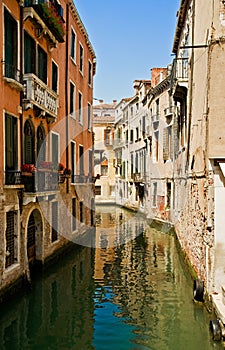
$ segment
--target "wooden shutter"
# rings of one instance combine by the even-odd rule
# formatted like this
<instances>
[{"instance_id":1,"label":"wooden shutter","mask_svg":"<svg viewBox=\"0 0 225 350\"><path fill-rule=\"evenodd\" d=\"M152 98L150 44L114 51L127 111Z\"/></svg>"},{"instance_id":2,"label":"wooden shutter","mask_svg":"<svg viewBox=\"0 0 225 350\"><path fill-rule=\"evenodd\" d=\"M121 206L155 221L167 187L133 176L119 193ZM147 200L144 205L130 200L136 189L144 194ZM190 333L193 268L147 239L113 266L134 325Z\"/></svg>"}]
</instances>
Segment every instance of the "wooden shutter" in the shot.
<instances>
[{"instance_id":1,"label":"wooden shutter","mask_svg":"<svg viewBox=\"0 0 225 350\"><path fill-rule=\"evenodd\" d=\"M168 160L169 158L169 141L168 128L166 128L168 127L164 128L163 133L163 160Z\"/></svg>"}]
</instances>

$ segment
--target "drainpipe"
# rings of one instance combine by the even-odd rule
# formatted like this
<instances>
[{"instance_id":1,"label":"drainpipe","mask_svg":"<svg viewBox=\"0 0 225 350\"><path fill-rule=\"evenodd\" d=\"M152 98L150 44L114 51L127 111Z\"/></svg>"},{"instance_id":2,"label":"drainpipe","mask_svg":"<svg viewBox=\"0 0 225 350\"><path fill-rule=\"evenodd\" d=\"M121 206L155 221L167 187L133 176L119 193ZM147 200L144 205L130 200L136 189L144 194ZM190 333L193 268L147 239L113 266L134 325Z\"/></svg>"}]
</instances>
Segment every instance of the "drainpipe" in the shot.
<instances>
[{"instance_id":1,"label":"drainpipe","mask_svg":"<svg viewBox=\"0 0 225 350\"><path fill-rule=\"evenodd\" d=\"M24 59L23 54L24 48L23 29L23 7L24 6L20 5L20 47L20 79L23 79L23 63ZM20 119L19 117L20 123L20 168L22 167L23 157L23 91L21 91L20 94L20 106L22 107L22 111L20 114Z\"/></svg>"},{"instance_id":2,"label":"drainpipe","mask_svg":"<svg viewBox=\"0 0 225 350\"><path fill-rule=\"evenodd\" d=\"M68 73L68 68L69 48L69 42L68 38L69 34L69 6L67 3L66 8L66 41L65 45L66 49L66 55L65 74L65 111L66 131L66 167L68 170L69 166L69 148L68 150L69 144L69 134L68 129L69 131L68 118ZM68 194L69 192L69 179L67 179L66 182L66 190Z\"/></svg>"},{"instance_id":3,"label":"drainpipe","mask_svg":"<svg viewBox=\"0 0 225 350\"><path fill-rule=\"evenodd\" d=\"M192 111L192 103L193 85L193 76L194 58L194 49L192 49L191 65L190 70L191 71L190 78L189 98L189 108L188 115L189 119L188 130L187 151L187 172L189 172L190 156L190 145L191 129ZM192 33L192 46L194 46L194 42L195 24L195 0L193 0L193 6Z\"/></svg>"}]
</instances>

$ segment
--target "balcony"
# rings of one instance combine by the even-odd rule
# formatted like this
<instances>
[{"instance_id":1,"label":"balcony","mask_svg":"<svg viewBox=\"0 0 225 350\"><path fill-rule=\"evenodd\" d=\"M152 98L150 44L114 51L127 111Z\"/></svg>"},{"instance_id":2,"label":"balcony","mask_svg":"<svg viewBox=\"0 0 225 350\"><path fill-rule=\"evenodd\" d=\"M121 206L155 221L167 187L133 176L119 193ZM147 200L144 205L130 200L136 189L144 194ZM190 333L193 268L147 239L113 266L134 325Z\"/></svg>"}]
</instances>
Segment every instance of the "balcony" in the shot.
<instances>
[{"instance_id":1,"label":"balcony","mask_svg":"<svg viewBox=\"0 0 225 350\"><path fill-rule=\"evenodd\" d=\"M5 173L5 184L8 185L19 185L23 184L21 182L21 172L16 170L7 170Z\"/></svg>"},{"instance_id":2,"label":"balcony","mask_svg":"<svg viewBox=\"0 0 225 350\"><path fill-rule=\"evenodd\" d=\"M24 19L31 18L33 22L35 22L37 29L37 36L43 35L47 35L52 42L55 47L58 42L64 42L64 38L65 32L63 14L63 9L59 3L55 0L24 0L24 11L23 15Z\"/></svg>"},{"instance_id":3,"label":"balcony","mask_svg":"<svg viewBox=\"0 0 225 350\"><path fill-rule=\"evenodd\" d=\"M171 79L172 84L176 81L178 80L180 82L187 82L188 78L188 58L177 58L175 59L174 59L172 68Z\"/></svg>"},{"instance_id":4,"label":"balcony","mask_svg":"<svg viewBox=\"0 0 225 350\"><path fill-rule=\"evenodd\" d=\"M171 124L171 123L173 119L174 114L175 116L176 110L176 106L170 106L164 109L164 115L166 119L166 121L168 125Z\"/></svg>"},{"instance_id":5,"label":"balcony","mask_svg":"<svg viewBox=\"0 0 225 350\"><path fill-rule=\"evenodd\" d=\"M8 83L14 88L15 88L20 91L24 90L23 89L23 86L21 82L21 77L20 70L18 70L16 66L10 64L3 61L3 70L4 80Z\"/></svg>"},{"instance_id":6,"label":"balcony","mask_svg":"<svg viewBox=\"0 0 225 350\"><path fill-rule=\"evenodd\" d=\"M34 193L39 192L54 191L58 191L58 183L59 181L58 172L56 171L39 170L35 173L22 173L21 176L21 183L23 183L25 188L25 192L29 192Z\"/></svg>"},{"instance_id":7,"label":"balcony","mask_svg":"<svg viewBox=\"0 0 225 350\"><path fill-rule=\"evenodd\" d=\"M54 122L57 117L58 103L58 95L52 90L36 76L33 74L25 74L23 79L24 81L24 98L23 102L25 108L36 106L40 110L41 110L40 114L42 117L46 114L50 115L53 119Z\"/></svg>"},{"instance_id":8,"label":"balcony","mask_svg":"<svg viewBox=\"0 0 225 350\"><path fill-rule=\"evenodd\" d=\"M153 115L152 114L151 118L154 130L157 130L159 125L160 114L158 113L157 113Z\"/></svg>"},{"instance_id":9,"label":"balcony","mask_svg":"<svg viewBox=\"0 0 225 350\"><path fill-rule=\"evenodd\" d=\"M59 180L58 171L52 171L44 169L42 170L38 170L37 172L33 173L29 173L13 170L7 170L5 173L5 185L24 185L24 191L33 193L40 192L52 191L56 191L58 190L58 186Z\"/></svg>"},{"instance_id":10,"label":"balcony","mask_svg":"<svg viewBox=\"0 0 225 350\"><path fill-rule=\"evenodd\" d=\"M121 148L124 146L125 146L125 141L121 138L115 138L113 143L113 147L114 149Z\"/></svg>"}]
</instances>

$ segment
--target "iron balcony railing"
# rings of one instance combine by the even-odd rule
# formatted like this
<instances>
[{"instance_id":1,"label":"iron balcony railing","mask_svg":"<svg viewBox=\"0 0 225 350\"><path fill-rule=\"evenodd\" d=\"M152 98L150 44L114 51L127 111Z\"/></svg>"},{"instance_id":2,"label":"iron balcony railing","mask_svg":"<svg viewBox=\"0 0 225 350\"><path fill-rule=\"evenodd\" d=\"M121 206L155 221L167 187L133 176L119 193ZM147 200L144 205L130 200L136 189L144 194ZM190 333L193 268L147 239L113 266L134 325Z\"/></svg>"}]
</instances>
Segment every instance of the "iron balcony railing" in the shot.
<instances>
[{"instance_id":1,"label":"iron balcony railing","mask_svg":"<svg viewBox=\"0 0 225 350\"><path fill-rule=\"evenodd\" d=\"M7 170L5 173L5 184L8 185L17 185L21 184L21 172L16 170Z\"/></svg>"},{"instance_id":2,"label":"iron balcony railing","mask_svg":"<svg viewBox=\"0 0 225 350\"><path fill-rule=\"evenodd\" d=\"M20 185L20 184L24 185L24 188L25 192L38 192L53 191L58 190L59 177L58 172L51 171L47 170L38 170L37 172L33 173L28 173L15 170L7 170L5 173L5 184L8 185Z\"/></svg>"},{"instance_id":3,"label":"iron balcony railing","mask_svg":"<svg viewBox=\"0 0 225 350\"><path fill-rule=\"evenodd\" d=\"M3 61L3 70L4 78L9 79L15 80L16 82L21 83L21 77L20 70L18 70L16 66Z\"/></svg>"},{"instance_id":4,"label":"iron balcony railing","mask_svg":"<svg viewBox=\"0 0 225 350\"><path fill-rule=\"evenodd\" d=\"M45 112L51 115L52 117L57 118L58 102L58 96L56 92L51 89L36 76L37 75L31 74L25 74L23 78L24 82L24 103L31 103L35 105Z\"/></svg>"}]
</instances>

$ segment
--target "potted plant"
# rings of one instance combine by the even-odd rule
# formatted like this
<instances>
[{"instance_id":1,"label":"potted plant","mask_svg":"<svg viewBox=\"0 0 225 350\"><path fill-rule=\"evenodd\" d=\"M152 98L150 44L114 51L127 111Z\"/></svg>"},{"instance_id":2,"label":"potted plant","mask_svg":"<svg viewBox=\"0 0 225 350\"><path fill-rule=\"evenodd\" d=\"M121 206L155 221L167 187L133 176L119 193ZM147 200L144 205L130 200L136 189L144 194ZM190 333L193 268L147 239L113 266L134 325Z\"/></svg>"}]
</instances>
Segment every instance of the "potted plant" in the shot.
<instances>
[{"instance_id":1,"label":"potted plant","mask_svg":"<svg viewBox=\"0 0 225 350\"><path fill-rule=\"evenodd\" d=\"M22 174L23 175L28 176L32 176L32 174L33 174L38 171L37 170L37 169L35 165L33 164L23 164L21 168Z\"/></svg>"},{"instance_id":2,"label":"potted plant","mask_svg":"<svg viewBox=\"0 0 225 350\"><path fill-rule=\"evenodd\" d=\"M58 170L59 172L63 172L65 168L63 164L61 163L59 163L58 166Z\"/></svg>"}]
</instances>

